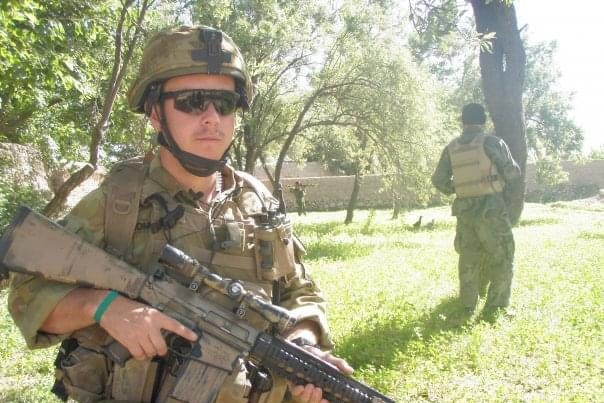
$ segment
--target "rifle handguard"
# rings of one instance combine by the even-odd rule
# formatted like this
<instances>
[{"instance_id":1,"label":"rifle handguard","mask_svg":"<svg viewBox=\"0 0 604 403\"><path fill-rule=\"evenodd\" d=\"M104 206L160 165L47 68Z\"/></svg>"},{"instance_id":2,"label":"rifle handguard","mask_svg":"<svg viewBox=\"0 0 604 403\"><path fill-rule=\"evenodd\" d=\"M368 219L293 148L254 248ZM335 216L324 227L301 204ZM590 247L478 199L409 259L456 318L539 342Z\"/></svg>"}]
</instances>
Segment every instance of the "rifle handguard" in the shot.
<instances>
[{"instance_id":1,"label":"rifle handguard","mask_svg":"<svg viewBox=\"0 0 604 403\"><path fill-rule=\"evenodd\" d=\"M296 384L303 384L311 383L322 389L324 398L333 403L396 403L392 399L369 387L351 378L344 376L333 366L310 353L303 348L292 343L266 333L260 334L250 352L251 360Z\"/></svg>"}]
</instances>

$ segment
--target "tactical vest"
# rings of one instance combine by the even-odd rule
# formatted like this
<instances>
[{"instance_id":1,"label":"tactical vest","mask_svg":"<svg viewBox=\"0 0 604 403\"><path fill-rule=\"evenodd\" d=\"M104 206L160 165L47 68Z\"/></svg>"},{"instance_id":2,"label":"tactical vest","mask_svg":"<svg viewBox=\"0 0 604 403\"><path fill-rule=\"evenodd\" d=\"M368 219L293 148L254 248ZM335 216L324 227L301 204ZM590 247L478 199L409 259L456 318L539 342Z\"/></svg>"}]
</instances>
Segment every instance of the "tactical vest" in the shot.
<instances>
[{"instance_id":1,"label":"tactical vest","mask_svg":"<svg viewBox=\"0 0 604 403\"><path fill-rule=\"evenodd\" d=\"M260 181L245 172L235 172L235 180L241 183L232 195L221 193L218 197L221 213L213 218L191 205L178 202L154 181L145 180L150 167L141 157L119 163L112 169L105 182L107 190L104 229L106 250L137 267L150 267L166 243L176 246L222 276L242 280L247 288L278 304L279 284L302 272L300 258L304 252L302 245L293 234L291 222L285 217L281 220L264 223L257 216L277 209L278 202ZM94 326L75 333L80 347L57 358L57 362L74 360L83 361L85 356L101 379L91 379L58 364L57 377L65 388L66 394L77 400L95 401L99 398L145 402L150 401L159 369L156 360L137 361L131 358L123 368L115 365L102 355L102 345L106 342L101 338L87 344L87 339L106 333L100 327ZM217 399L219 403L248 401L241 398L249 391L250 383L245 377L245 363L241 360L240 365L226 381L225 385L230 382L233 386L221 391ZM261 402L280 402L285 392L286 382L278 378L270 392L263 394ZM207 289L200 292L210 301L232 310L236 305L225 296ZM253 311L247 311L246 320L259 329L266 330L267 322ZM96 386L85 390L92 380ZM104 383L108 386L99 389L98 385Z\"/></svg>"},{"instance_id":2,"label":"tactical vest","mask_svg":"<svg viewBox=\"0 0 604 403\"><path fill-rule=\"evenodd\" d=\"M216 268L219 274L250 281L269 282L280 279L287 280L296 273L297 260L305 253L303 246L293 234L291 221L287 217L271 225L252 218L278 209L278 202L260 180L245 172L235 171L235 179L242 182L241 188L221 202L222 214L213 220L213 229L208 228L208 222L201 222L204 218L194 206L177 202L158 185L151 181L144 181L149 167L140 159L133 159L121 163L113 169L107 179L107 200L105 210L105 249L139 267L149 263L132 260L133 255L142 255L132 248L136 246L135 238L142 233L152 233L150 241L157 243L152 249L158 253L168 240L175 246L181 247L202 263ZM192 252L189 245L181 244L180 239L197 235L201 238ZM214 239L210 239L203 232L213 232ZM226 270L231 273L220 273ZM177 227L178 220L182 224ZM202 247L210 244L210 248Z\"/></svg>"},{"instance_id":3,"label":"tactical vest","mask_svg":"<svg viewBox=\"0 0 604 403\"><path fill-rule=\"evenodd\" d=\"M485 135L479 134L473 140L466 144L459 143L459 139L453 140L448 146L448 150L451 162L453 174L453 181L455 192L458 198L462 198L482 196L495 193L502 192L504 187L504 182L499 173L496 166L485 153L484 148Z\"/></svg>"}]
</instances>

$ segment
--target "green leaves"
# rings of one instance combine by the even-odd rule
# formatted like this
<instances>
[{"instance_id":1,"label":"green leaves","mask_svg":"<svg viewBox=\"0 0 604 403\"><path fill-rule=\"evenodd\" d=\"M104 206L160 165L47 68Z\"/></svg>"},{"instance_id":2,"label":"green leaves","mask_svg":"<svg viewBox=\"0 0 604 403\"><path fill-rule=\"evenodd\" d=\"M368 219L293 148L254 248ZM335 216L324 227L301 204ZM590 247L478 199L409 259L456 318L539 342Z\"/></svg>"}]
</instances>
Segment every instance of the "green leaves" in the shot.
<instances>
[{"instance_id":1,"label":"green leaves","mask_svg":"<svg viewBox=\"0 0 604 403\"><path fill-rule=\"evenodd\" d=\"M559 85L560 74L555 64L555 57L557 45L555 42L544 42L526 46L527 61L524 102L525 106L527 141L535 159L539 159L549 156L555 158L566 158L578 155L581 151L583 142L583 132L574 121L571 116L572 108L572 95L560 90Z\"/></svg>"},{"instance_id":2,"label":"green leaves","mask_svg":"<svg viewBox=\"0 0 604 403\"><path fill-rule=\"evenodd\" d=\"M5 3L0 11L0 97L4 109L0 113L0 133L11 141L24 142L27 138L24 132L27 128L29 119L39 110L60 102L75 101L78 94L82 94L87 88L85 81L96 74L87 69L97 67L98 52L105 44L94 42L95 35L87 36L87 32L96 31L96 23L90 22L107 17L106 9L71 0L59 2L43 2L25 1Z\"/></svg>"},{"instance_id":3,"label":"green leaves","mask_svg":"<svg viewBox=\"0 0 604 403\"><path fill-rule=\"evenodd\" d=\"M114 58L115 29L121 6L119 1L93 2L66 0L41 2L28 1L3 3L0 13L0 100L2 107L0 114L0 139L13 142L37 144L44 152L49 140L57 145L56 152L51 158L87 160L91 128L98 119ZM116 136L115 141L128 142L124 137ZM114 145L105 143L109 155ZM127 19L135 18L136 13L132 13Z\"/></svg>"}]
</instances>

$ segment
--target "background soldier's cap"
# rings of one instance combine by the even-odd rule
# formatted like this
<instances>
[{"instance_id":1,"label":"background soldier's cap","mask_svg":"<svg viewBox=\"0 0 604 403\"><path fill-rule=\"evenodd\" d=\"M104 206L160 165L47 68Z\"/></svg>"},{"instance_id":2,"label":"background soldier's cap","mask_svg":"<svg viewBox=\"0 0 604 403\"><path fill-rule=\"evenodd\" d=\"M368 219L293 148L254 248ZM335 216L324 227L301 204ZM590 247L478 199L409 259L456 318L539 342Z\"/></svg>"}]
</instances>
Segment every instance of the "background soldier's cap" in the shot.
<instances>
[{"instance_id":1,"label":"background soldier's cap","mask_svg":"<svg viewBox=\"0 0 604 403\"><path fill-rule=\"evenodd\" d=\"M130 108L135 112L142 113L148 90L150 85L178 76L201 73L206 74L222 74L232 76L236 81L236 87L243 98L239 105L246 109L253 96L252 84L243 58L239 49L230 37L221 31L210 27L201 26L182 26L161 31L150 39L144 50L138 74L128 93L128 100Z\"/></svg>"},{"instance_id":2,"label":"background soldier's cap","mask_svg":"<svg viewBox=\"0 0 604 403\"><path fill-rule=\"evenodd\" d=\"M473 124L477 124L481 125L486 123L486 116L484 108L482 105L475 103L470 103L463 107L461 119L463 124L467 124L469 125Z\"/></svg>"}]
</instances>

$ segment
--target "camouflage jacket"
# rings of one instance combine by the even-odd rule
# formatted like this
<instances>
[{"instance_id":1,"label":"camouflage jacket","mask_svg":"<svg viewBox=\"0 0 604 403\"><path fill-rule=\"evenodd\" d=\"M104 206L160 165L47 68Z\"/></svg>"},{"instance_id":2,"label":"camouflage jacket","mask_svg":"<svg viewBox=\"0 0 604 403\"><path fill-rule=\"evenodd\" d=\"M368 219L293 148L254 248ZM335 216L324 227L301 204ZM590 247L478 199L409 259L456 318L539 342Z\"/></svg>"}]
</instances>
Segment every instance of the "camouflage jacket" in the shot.
<instances>
[{"instance_id":1,"label":"camouflage jacket","mask_svg":"<svg viewBox=\"0 0 604 403\"><path fill-rule=\"evenodd\" d=\"M176 181L161 165L159 158L155 158L150 164L142 189L141 202L131 248L125 260L142 270L157 256L162 247L168 242L202 262L207 264L220 275L241 280L246 287L263 295L270 301L273 281L259 275L252 248L255 224L252 215L260 212L262 205L261 198L228 165L222 172L222 191L215 199L221 201L210 206L199 207L192 194L178 185ZM40 327L59 301L76 286L17 274L12 280L9 298L9 311L30 348L40 348L52 345L70 336L69 334L55 335L39 331ZM319 339L324 348L332 348L326 319L325 302L315 284L306 273L306 269L300 261L303 250L296 246L294 270L284 270L284 284L279 305L291 310L302 320L316 321L321 332ZM82 199L62 221L65 227L95 245L104 247L104 216L107 193L107 182ZM227 223L231 226L235 225L241 234L241 244L222 253L210 253L215 242L212 232L220 239L228 232ZM217 401L231 402L244 401L243 396L246 392L245 375L236 372L226 379L234 384L224 386L231 389L227 397ZM171 229L154 229L153 224L166 214L166 209L173 210L178 206L184 207L184 214ZM231 309L233 302L213 291L207 291L207 298ZM253 312L249 312L249 321L260 330L266 327L265 321ZM261 401L281 401L285 388L282 381L278 391L280 397L265 399ZM154 202L158 198L151 195L160 195L168 204ZM214 229L210 232L210 216L215 217L212 221ZM245 372L243 365L240 372Z\"/></svg>"}]
</instances>

